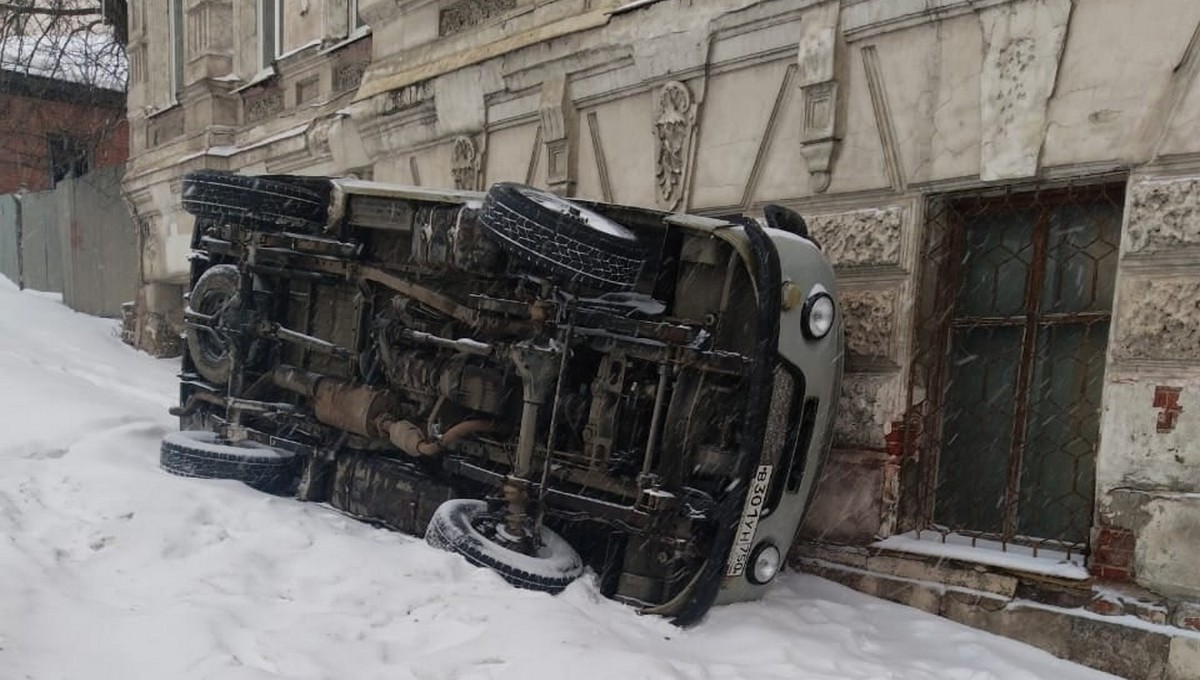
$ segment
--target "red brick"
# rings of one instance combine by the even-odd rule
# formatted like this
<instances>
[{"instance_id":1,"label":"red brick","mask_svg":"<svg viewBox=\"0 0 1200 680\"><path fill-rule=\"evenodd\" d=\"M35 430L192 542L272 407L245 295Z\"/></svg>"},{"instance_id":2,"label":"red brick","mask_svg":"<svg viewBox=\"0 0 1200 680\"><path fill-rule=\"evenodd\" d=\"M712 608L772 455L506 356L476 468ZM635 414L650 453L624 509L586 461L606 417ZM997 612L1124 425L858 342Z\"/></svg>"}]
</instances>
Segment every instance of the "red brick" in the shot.
<instances>
[{"instance_id":1,"label":"red brick","mask_svg":"<svg viewBox=\"0 0 1200 680\"><path fill-rule=\"evenodd\" d=\"M1101 580L1120 582L1130 582L1132 575L1129 569L1098 564L1093 564L1090 570L1093 576Z\"/></svg>"},{"instance_id":2,"label":"red brick","mask_svg":"<svg viewBox=\"0 0 1200 680\"><path fill-rule=\"evenodd\" d=\"M1130 550L1126 550L1104 547L1098 547L1093 554L1092 559L1095 564L1128 569L1133 566L1133 552Z\"/></svg>"},{"instance_id":3,"label":"red brick","mask_svg":"<svg viewBox=\"0 0 1200 680\"><path fill-rule=\"evenodd\" d=\"M1101 597L1093 600L1087 604L1086 609L1095 613L1105 616L1118 616L1124 614L1124 608L1121 602L1111 599Z\"/></svg>"},{"instance_id":4,"label":"red brick","mask_svg":"<svg viewBox=\"0 0 1200 680\"><path fill-rule=\"evenodd\" d=\"M1115 527L1103 527L1098 531L1097 540L1097 548L1110 548L1118 550L1125 550L1132 551L1135 544L1135 536L1131 530Z\"/></svg>"},{"instance_id":5,"label":"red brick","mask_svg":"<svg viewBox=\"0 0 1200 680\"><path fill-rule=\"evenodd\" d=\"M0 194L13 193L22 188L33 191L50 189L51 178L47 134L66 134L91 144L91 168L96 169L123 164L128 157L128 125L122 110L105 108L84 97L78 102L50 100L4 92L0 94Z\"/></svg>"}]
</instances>

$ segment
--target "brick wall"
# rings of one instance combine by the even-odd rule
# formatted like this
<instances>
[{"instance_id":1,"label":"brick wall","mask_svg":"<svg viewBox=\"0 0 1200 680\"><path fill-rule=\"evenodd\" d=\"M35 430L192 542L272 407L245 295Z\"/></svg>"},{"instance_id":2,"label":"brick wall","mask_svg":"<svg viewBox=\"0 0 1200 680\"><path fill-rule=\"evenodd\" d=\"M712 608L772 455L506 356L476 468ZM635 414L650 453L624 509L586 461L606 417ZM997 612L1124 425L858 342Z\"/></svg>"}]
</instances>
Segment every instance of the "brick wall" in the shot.
<instances>
[{"instance_id":1,"label":"brick wall","mask_svg":"<svg viewBox=\"0 0 1200 680\"><path fill-rule=\"evenodd\" d=\"M47 135L58 134L79 140L90 148L90 168L95 169L122 165L128 156L128 129L124 109L101 106L83 94L75 102L40 98L23 94L0 92L0 194L13 193L23 188L29 191L40 191L50 188L52 179Z\"/></svg>"},{"instance_id":2,"label":"brick wall","mask_svg":"<svg viewBox=\"0 0 1200 680\"><path fill-rule=\"evenodd\" d=\"M1131 530L1103 523L1095 532L1094 549L1089 559L1089 570L1094 577L1102 580L1126 583L1132 581L1135 541L1135 535Z\"/></svg>"}]
</instances>

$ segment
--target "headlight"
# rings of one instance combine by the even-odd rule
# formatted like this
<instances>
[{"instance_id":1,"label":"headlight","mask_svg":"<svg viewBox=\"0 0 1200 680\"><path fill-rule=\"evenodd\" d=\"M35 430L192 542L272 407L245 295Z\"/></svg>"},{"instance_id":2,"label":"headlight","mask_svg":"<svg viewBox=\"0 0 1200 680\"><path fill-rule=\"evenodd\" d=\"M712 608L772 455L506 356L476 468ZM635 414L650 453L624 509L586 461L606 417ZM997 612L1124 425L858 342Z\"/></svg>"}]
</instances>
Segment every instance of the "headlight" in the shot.
<instances>
[{"instance_id":1,"label":"headlight","mask_svg":"<svg viewBox=\"0 0 1200 680\"><path fill-rule=\"evenodd\" d=\"M804 334L811 339L820 339L825 337L833 327L835 319L835 306L832 298L827 292L819 292L808 298L802 311L802 329Z\"/></svg>"},{"instance_id":2,"label":"headlight","mask_svg":"<svg viewBox=\"0 0 1200 680\"><path fill-rule=\"evenodd\" d=\"M779 549L770 543L759 544L750 558L751 566L747 573L748 580L757 585L764 585L770 582L778 573L782 564L782 558Z\"/></svg>"}]
</instances>

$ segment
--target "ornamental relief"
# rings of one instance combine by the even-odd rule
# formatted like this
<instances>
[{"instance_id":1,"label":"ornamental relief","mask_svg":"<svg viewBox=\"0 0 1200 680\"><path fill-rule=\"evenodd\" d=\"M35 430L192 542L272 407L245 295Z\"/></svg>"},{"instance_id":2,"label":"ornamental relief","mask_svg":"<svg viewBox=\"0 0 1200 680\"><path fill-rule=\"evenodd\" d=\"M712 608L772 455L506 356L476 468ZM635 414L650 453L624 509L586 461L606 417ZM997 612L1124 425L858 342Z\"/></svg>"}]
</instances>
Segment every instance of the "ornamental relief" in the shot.
<instances>
[{"instance_id":1,"label":"ornamental relief","mask_svg":"<svg viewBox=\"0 0 1200 680\"><path fill-rule=\"evenodd\" d=\"M476 191L480 189L479 185L480 173L482 166L482 154L473 139L467 136L458 136L453 140L452 147L451 170L455 188L459 190Z\"/></svg>"},{"instance_id":2,"label":"ornamental relief","mask_svg":"<svg viewBox=\"0 0 1200 680\"><path fill-rule=\"evenodd\" d=\"M672 211L678 207L684 192L686 173L696 116L696 107L692 93L684 83L672 81L664 85L657 93L655 104L654 135L656 160L655 164L656 198L659 208Z\"/></svg>"}]
</instances>

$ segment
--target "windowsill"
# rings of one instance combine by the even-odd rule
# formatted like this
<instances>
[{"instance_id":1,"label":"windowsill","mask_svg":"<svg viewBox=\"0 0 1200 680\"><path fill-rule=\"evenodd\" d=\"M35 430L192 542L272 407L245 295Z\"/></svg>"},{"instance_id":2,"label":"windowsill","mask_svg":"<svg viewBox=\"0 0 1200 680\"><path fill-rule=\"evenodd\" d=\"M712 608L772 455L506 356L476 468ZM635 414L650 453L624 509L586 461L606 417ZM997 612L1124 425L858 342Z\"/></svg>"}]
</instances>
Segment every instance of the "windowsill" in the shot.
<instances>
[{"instance_id":1,"label":"windowsill","mask_svg":"<svg viewBox=\"0 0 1200 680\"><path fill-rule=\"evenodd\" d=\"M304 44L286 51L277 55L273 63L278 64L304 52L320 46L322 41L318 38L310 41Z\"/></svg>"},{"instance_id":2,"label":"windowsill","mask_svg":"<svg viewBox=\"0 0 1200 680\"><path fill-rule=\"evenodd\" d=\"M357 28L352 31L344 38L320 50L318 54L323 55L337 51L359 41L368 36L372 33L369 26L364 25Z\"/></svg>"},{"instance_id":3,"label":"windowsill","mask_svg":"<svg viewBox=\"0 0 1200 680\"><path fill-rule=\"evenodd\" d=\"M614 9L608 11L609 15L616 15L630 12L637 9L655 4L662 0L634 0Z\"/></svg>"},{"instance_id":4,"label":"windowsill","mask_svg":"<svg viewBox=\"0 0 1200 680\"><path fill-rule=\"evenodd\" d=\"M999 542L980 539L953 533L943 535L937 531L928 530L897 535L873 543L870 547L923 556L957 560L1017 571L1079 581L1087 580L1090 576L1084 564L1082 556L1051 549L1039 548L1036 555L1031 547L1012 544L1005 546Z\"/></svg>"},{"instance_id":5,"label":"windowsill","mask_svg":"<svg viewBox=\"0 0 1200 680\"><path fill-rule=\"evenodd\" d=\"M262 69L252 77L249 81L242 85L231 90L231 93L237 94L254 87L262 84L277 76L278 74L274 63Z\"/></svg>"},{"instance_id":6,"label":"windowsill","mask_svg":"<svg viewBox=\"0 0 1200 680\"><path fill-rule=\"evenodd\" d=\"M164 106L147 112L145 116L146 120L150 120L159 117L181 107L181 105L178 101L174 101Z\"/></svg>"}]
</instances>

